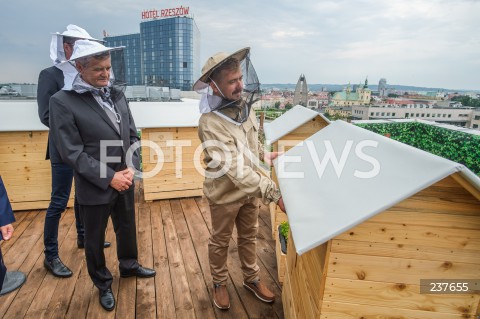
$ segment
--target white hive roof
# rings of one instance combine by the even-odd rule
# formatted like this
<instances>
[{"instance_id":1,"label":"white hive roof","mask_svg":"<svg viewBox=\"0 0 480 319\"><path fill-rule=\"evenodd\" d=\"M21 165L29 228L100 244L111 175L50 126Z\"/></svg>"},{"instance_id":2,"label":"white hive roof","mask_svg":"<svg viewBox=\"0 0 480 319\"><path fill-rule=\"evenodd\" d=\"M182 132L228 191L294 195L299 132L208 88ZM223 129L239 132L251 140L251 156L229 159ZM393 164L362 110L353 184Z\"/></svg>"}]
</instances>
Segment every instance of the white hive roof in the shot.
<instances>
[{"instance_id":1,"label":"white hive roof","mask_svg":"<svg viewBox=\"0 0 480 319\"><path fill-rule=\"evenodd\" d=\"M174 127L197 127L200 116L201 115L198 108L199 101L192 99L184 99L180 102L130 102L130 108L137 128ZM38 114L38 108L36 100L16 100L12 101L0 101L0 131L44 131L49 129L40 122Z\"/></svg>"},{"instance_id":2,"label":"white hive roof","mask_svg":"<svg viewBox=\"0 0 480 319\"><path fill-rule=\"evenodd\" d=\"M264 128L266 140L269 144L273 143L280 139L284 136L288 134L307 122L318 116L322 117L329 124L329 120L319 113L304 107L300 105L297 105L270 123L265 123Z\"/></svg>"},{"instance_id":3,"label":"white hive roof","mask_svg":"<svg viewBox=\"0 0 480 319\"><path fill-rule=\"evenodd\" d=\"M453 173L460 172L476 189L480 190L480 178L464 166L342 121L335 121L290 150L274 162L277 175L284 200L297 252L302 254L368 219ZM281 172L301 174L295 178ZM330 155L334 161L324 160Z\"/></svg>"}]
</instances>

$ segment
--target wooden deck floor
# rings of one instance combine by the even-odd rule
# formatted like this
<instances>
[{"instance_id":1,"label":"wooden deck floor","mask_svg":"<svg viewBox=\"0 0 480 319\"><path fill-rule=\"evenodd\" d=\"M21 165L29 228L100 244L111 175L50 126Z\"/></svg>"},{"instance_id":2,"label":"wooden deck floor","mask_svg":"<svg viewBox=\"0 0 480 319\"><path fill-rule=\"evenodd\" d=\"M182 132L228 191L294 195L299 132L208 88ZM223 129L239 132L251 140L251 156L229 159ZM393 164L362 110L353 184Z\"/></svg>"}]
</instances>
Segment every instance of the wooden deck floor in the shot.
<instances>
[{"instance_id":1,"label":"wooden deck floor","mask_svg":"<svg viewBox=\"0 0 480 319\"><path fill-rule=\"evenodd\" d=\"M114 231L110 222L106 239L112 242L112 247L105 250L108 266L114 277L112 289L116 297L117 307L111 313L102 309L98 300L98 292L88 275L83 250L76 248L76 231L73 210L69 208L62 216L59 233L60 255L63 261L75 273L71 278L63 279L57 278L48 273L43 266L43 230L45 210L15 212L16 219L14 237L9 241L2 242L1 247L8 270L20 270L28 275L26 283L17 291L0 297L0 318L180 318L283 318L281 298L281 287L278 283L274 242L271 237L270 219L267 207L261 206L257 252L262 279L276 294L276 301L272 304L266 304L258 300L242 286L242 278L236 245L236 233L232 236L228 261L229 279L227 286L231 300L230 311L220 311L212 304L212 284L208 261L207 246L211 228L210 217L206 200L198 197L175 200L144 202L142 197L137 195L137 236L139 252L139 262L143 265L157 269L157 277L147 279L119 278Z\"/></svg>"}]
</instances>

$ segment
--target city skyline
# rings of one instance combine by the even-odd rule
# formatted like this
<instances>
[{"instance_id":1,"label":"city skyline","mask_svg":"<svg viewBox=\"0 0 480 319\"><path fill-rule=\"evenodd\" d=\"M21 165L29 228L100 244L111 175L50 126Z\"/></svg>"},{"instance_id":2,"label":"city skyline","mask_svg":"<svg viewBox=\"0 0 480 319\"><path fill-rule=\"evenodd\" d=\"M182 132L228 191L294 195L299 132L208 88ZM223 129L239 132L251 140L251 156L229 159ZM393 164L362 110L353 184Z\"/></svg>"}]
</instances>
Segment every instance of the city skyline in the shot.
<instances>
[{"instance_id":1,"label":"city skyline","mask_svg":"<svg viewBox=\"0 0 480 319\"><path fill-rule=\"evenodd\" d=\"M200 31L201 65L211 55L219 51L231 52L245 46L251 46L251 58L262 83L295 83L300 74L304 73L309 83L328 83L337 84L363 81L367 75L370 84L377 84L380 78L386 78L389 83L423 87L436 87L455 90L480 90L480 84L477 76L480 72L480 37L477 31L480 27L480 20L476 17L480 11L480 2L468 0L455 1L439 0L429 1L425 0L377 2L372 0L358 1L306 1L302 2L280 1L273 5L249 0L239 3L226 3L218 1L192 0L171 2L146 0L136 1L118 0L114 6L89 0L66 5L58 0L46 0L40 3L21 1L3 3L0 15L0 37L2 44L0 51L0 82L36 83L39 71L52 63L49 57L50 32L63 32L67 24L73 23L83 27L94 37L102 38L104 29L111 35L137 33L142 11L154 9L158 10L179 7L188 7Z\"/></svg>"}]
</instances>

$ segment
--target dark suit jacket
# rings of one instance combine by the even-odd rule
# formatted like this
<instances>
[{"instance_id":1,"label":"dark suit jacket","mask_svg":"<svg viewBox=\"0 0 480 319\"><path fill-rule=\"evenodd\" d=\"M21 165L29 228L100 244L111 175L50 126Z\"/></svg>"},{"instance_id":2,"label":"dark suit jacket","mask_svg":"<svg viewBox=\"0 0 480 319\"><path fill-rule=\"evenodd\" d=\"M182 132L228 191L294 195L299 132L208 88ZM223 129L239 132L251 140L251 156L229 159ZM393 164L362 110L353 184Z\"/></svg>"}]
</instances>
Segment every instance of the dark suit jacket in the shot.
<instances>
[{"instance_id":1,"label":"dark suit jacket","mask_svg":"<svg viewBox=\"0 0 480 319\"><path fill-rule=\"evenodd\" d=\"M84 205L100 205L110 203L119 193L109 185L115 172L127 168L126 153L131 144L139 140L134 122L126 99L123 93L116 93L117 97L115 104L121 116L120 135L104 110L94 98L90 92L79 94L74 91L61 90L50 98L50 133L63 161L71 166L75 171L74 175L76 194L79 204ZM118 161L114 164L111 160L101 162L101 140L116 141L121 141L123 146L111 146L106 149L106 155L110 157L117 157ZM139 157L138 150L133 154L133 165L139 170ZM107 176L101 177L101 169L102 165L105 171ZM134 187L130 187L128 191L133 191Z\"/></svg>"},{"instance_id":2,"label":"dark suit jacket","mask_svg":"<svg viewBox=\"0 0 480 319\"><path fill-rule=\"evenodd\" d=\"M14 222L15 220L11 205L2 179L0 175L0 226L5 226ZM3 237L0 231L0 240L3 240Z\"/></svg>"},{"instance_id":3,"label":"dark suit jacket","mask_svg":"<svg viewBox=\"0 0 480 319\"><path fill-rule=\"evenodd\" d=\"M37 91L37 96L38 112L40 121L49 128L49 101L52 96L63 88L64 84L64 75L62 71L56 67L52 66L41 71L39 75ZM49 136L46 153L46 159L50 159L52 163L62 163L61 157L53 142L53 141L49 133Z\"/></svg>"}]
</instances>

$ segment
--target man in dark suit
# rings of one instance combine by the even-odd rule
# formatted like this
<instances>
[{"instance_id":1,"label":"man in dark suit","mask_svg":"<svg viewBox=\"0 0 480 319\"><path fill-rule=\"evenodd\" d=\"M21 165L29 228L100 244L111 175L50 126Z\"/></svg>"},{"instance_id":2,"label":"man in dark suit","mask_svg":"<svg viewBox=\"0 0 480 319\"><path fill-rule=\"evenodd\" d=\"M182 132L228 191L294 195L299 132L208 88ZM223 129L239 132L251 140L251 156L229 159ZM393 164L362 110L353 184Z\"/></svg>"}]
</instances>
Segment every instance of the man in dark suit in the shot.
<instances>
[{"instance_id":1,"label":"man in dark suit","mask_svg":"<svg viewBox=\"0 0 480 319\"><path fill-rule=\"evenodd\" d=\"M74 169L76 195L79 203L80 213L85 229L85 250L88 272L93 282L99 290L100 303L107 310L114 310L115 302L111 289L112 275L106 266L103 248L108 217L111 216L116 236L120 275L124 277L134 276L141 277L155 277L155 270L141 267L137 260L137 250L134 201L134 171L139 169L139 155L137 151L129 152L130 146L139 141L136 128L126 99L122 91L111 86L111 62L110 51L121 48L108 48L99 43L86 40L77 40L71 59L75 61L79 74L73 82L72 89L59 91L50 100L50 126L53 140L63 160Z\"/></svg>"},{"instance_id":2,"label":"man in dark suit","mask_svg":"<svg viewBox=\"0 0 480 319\"><path fill-rule=\"evenodd\" d=\"M58 232L61 213L65 211L70 195L72 185L73 173L73 169L63 162L50 136L49 136L46 159L50 159L51 165L52 186L51 199L49 206L46 213L44 228L44 234L45 258L44 265L54 276L61 277L69 277L73 274L70 269L64 265L59 256L58 245ZM68 25L66 30L62 34L56 33L52 35L51 48L50 56L55 65L41 71L39 76L38 83L37 98L39 118L43 124L49 127L49 103L50 97L63 88L70 88L77 71L74 66L68 63L63 63L71 57L75 41L79 39L87 39L96 40L89 35L84 29L74 25ZM80 220L77 200L75 197L74 208L77 232L77 245L80 249L84 247L84 229ZM104 247L109 247L110 243L106 242Z\"/></svg>"},{"instance_id":3,"label":"man in dark suit","mask_svg":"<svg viewBox=\"0 0 480 319\"><path fill-rule=\"evenodd\" d=\"M1 176L0 177L0 240L10 240L14 230L12 224L15 220L11 205ZM16 290L25 282L26 278L22 272L16 271L9 271L8 273L4 263L0 245L0 296Z\"/></svg>"}]
</instances>

